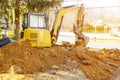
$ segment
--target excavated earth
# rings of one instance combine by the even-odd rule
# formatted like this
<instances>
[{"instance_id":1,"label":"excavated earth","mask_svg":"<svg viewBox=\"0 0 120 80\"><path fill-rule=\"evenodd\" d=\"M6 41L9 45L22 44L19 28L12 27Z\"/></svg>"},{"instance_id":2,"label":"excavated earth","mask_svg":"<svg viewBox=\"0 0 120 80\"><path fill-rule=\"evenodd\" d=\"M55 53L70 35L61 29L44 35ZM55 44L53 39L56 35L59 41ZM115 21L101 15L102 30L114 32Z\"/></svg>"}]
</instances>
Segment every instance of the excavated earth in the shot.
<instances>
[{"instance_id":1,"label":"excavated earth","mask_svg":"<svg viewBox=\"0 0 120 80\"><path fill-rule=\"evenodd\" d=\"M118 49L104 49L96 51L92 50L88 49L90 48L85 48L80 46L76 47L67 47L69 46L64 47L58 46L54 46L47 48L34 48L30 46L29 41L25 41L21 42L16 42L10 43L0 48L0 80L44 80L120 80L120 50Z\"/></svg>"}]
</instances>

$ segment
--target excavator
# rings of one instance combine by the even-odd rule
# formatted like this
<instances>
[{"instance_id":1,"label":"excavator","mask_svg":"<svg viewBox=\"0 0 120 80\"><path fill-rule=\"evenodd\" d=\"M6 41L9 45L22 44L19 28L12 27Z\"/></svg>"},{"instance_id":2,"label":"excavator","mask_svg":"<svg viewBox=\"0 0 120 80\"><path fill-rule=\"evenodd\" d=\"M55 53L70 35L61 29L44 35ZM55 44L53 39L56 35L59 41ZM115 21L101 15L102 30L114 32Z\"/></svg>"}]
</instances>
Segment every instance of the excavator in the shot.
<instances>
[{"instance_id":1,"label":"excavator","mask_svg":"<svg viewBox=\"0 0 120 80\"><path fill-rule=\"evenodd\" d=\"M31 44L31 46L36 47L49 47L55 44L56 44L58 37L61 26L62 21L65 14L68 13L76 11L78 11L77 22L77 26L74 26L74 28L73 32L77 35L77 39L78 39L76 42L76 44L78 44L82 45L80 44L81 42L84 47L85 45L85 40L83 36L79 36L82 34L83 27L84 15L84 4L81 4L81 7L74 7L76 6L68 7L64 7L60 9L57 13L57 15L53 26L51 31L49 31L49 27L47 25L47 18L45 14L39 13L27 13L24 15L24 19L22 27L23 27L23 31L21 35L23 36L20 36L24 39L22 40L29 40Z\"/></svg>"}]
</instances>

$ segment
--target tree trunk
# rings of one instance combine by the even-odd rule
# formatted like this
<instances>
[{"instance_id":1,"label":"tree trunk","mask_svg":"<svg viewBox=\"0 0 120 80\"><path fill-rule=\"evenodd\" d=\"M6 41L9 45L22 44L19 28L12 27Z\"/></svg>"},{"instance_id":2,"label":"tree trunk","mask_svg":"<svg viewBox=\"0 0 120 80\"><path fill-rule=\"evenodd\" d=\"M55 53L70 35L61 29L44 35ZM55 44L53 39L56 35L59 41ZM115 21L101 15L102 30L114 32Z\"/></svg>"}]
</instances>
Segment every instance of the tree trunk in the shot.
<instances>
[{"instance_id":1,"label":"tree trunk","mask_svg":"<svg viewBox=\"0 0 120 80\"><path fill-rule=\"evenodd\" d=\"M15 40L18 40L19 38L19 31L20 27L19 16L19 5L20 1L18 0L16 0L16 4L17 6L15 10Z\"/></svg>"}]
</instances>

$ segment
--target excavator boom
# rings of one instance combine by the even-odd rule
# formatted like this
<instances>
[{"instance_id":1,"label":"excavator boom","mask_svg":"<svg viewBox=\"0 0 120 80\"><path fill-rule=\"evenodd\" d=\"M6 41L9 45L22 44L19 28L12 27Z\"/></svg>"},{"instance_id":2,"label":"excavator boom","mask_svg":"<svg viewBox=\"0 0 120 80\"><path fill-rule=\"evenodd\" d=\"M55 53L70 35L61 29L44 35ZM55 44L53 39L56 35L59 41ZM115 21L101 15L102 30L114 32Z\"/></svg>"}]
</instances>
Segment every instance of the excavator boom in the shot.
<instances>
[{"instance_id":1,"label":"excavator boom","mask_svg":"<svg viewBox=\"0 0 120 80\"><path fill-rule=\"evenodd\" d=\"M51 40L54 45L57 41L57 39L59 32L59 31L61 27L62 20L64 15L71 12L78 11L77 21L78 27L79 32L83 30L81 30L82 28L82 27L84 16L83 17L84 13L83 15L84 9L83 5L82 3L81 7L75 7L77 6L73 7L61 8L57 13L57 15L55 23L51 32L51 37L52 35L51 39L53 40Z\"/></svg>"},{"instance_id":2,"label":"excavator boom","mask_svg":"<svg viewBox=\"0 0 120 80\"><path fill-rule=\"evenodd\" d=\"M64 15L71 12L77 11L78 12L77 17L77 23L76 30L74 30L75 34L78 35L78 33L82 33L83 29L84 15L84 4L81 4L81 7L75 7L77 6L71 7L62 8L58 11L55 23L52 30L51 35L51 37L52 35L51 40L54 45L57 41L58 36L59 32L59 31L61 27L62 20ZM84 44L84 43L83 42L83 44Z\"/></svg>"}]
</instances>

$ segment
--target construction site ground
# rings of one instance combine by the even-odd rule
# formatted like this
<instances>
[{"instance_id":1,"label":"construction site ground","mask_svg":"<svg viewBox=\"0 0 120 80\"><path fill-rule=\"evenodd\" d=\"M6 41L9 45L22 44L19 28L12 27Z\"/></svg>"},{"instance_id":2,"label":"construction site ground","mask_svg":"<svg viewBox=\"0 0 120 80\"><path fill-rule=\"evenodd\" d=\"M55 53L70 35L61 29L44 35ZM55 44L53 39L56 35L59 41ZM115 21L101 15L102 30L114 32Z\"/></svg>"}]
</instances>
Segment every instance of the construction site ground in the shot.
<instances>
[{"instance_id":1,"label":"construction site ground","mask_svg":"<svg viewBox=\"0 0 120 80\"><path fill-rule=\"evenodd\" d=\"M92 47L83 47L79 46L75 47L69 45L62 47L64 46L54 46L47 48L34 48L30 46L29 41L25 41L21 42L16 42L10 43L0 48L0 80L120 80L120 50L116 48L107 49L107 48L100 49L90 46ZM94 41L94 39L89 40L94 44L92 44L94 47L96 41ZM98 41L100 44L100 42L103 43L104 42ZM91 43L87 44L90 45L90 44Z\"/></svg>"}]
</instances>

